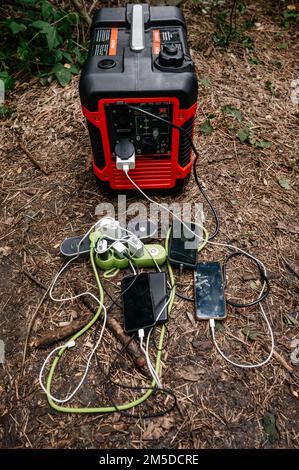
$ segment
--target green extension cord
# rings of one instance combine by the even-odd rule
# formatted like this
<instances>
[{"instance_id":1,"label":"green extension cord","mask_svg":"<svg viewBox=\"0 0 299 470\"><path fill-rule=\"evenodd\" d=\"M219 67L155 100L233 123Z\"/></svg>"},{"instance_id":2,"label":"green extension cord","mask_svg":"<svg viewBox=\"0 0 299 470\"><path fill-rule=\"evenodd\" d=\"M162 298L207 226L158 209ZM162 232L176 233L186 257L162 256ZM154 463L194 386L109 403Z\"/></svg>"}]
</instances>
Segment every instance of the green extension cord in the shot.
<instances>
[{"instance_id":1,"label":"green extension cord","mask_svg":"<svg viewBox=\"0 0 299 470\"><path fill-rule=\"evenodd\" d=\"M117 411L125 411L141 404L151 396L155 386L155 381L153 380L151 384L151 388L146 391L143 395L134 401L119 405L103 407L68 407L59 405L48 395L48 401L51 407L57 411L65 413L85 414L92 413L111 413ZM99 292L99 300L103 305L104 293L97 270L94 258L94 244L91 242L90 251L90 258L96 281ZM51 393L51 386L56 368L67 347L66 345L56 355L49 372L46 389L50 395ZM161 365L161 360L163 345L166 329L164 324L161 329L155 367L156 372L159 376ZM87 324L70 339L75 341L88 330L89 330L99 317L103 307L100 305L91 321ZM204 238L198 249L199 252L204 248L208 241L208 232L203 226ZM168 260L167 261L167 265L171 286L175 285L175 281L172 268ZM176 290L174 286L173 289L171 291L168 309L169 315L173 305ZM167 254L168 252L168 245L170 230L169 230L166 238L165 247Z\"/></svg>"}]
</instances>

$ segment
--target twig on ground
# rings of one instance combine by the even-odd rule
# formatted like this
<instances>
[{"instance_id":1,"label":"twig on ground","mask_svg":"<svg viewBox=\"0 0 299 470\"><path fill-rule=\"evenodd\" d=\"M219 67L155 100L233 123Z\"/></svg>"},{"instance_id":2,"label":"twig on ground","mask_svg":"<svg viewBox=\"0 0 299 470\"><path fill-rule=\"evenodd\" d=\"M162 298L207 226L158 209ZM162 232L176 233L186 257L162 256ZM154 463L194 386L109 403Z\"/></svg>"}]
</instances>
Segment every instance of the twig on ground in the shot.
<instances>
[{"instance_id":1,"label":"twig on ground","mask_svg":"<svg viewBox=\"0 0 299 470\"><path fill-rule=\"evenodd\" d=\"M36 160L26 147L24 143L20 142L18 144L19 146L23 151L36 168L40 170L43 174L47 176L49 173L48 171L44 169L42 165L38 162Z\"/></svg>"},{"instance_id":2,"label":"twig on ground","mask_svg":"<svg viewBox=\"0 0 299 470\"><path fill-rule=\"evenodd\" d=\"M90 15L86 12L84 8L80 3L78 0L71 0L71 2L79 14L80 12L80 14L84 20L88 25L89 27L91 24L91 19Z\"/></svg>"}]
</instances>

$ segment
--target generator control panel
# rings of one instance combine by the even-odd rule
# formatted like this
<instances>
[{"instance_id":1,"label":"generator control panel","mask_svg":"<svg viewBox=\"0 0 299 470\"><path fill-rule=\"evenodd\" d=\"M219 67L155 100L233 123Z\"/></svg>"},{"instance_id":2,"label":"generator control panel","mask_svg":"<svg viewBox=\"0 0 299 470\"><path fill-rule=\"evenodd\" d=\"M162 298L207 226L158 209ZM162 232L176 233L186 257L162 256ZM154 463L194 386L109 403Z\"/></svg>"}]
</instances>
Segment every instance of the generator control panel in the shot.
<instances>
[{"instance_id":1,"label":"generator control panel","mask_svg":"<svg viewBox=\"0 0 299 470\"><path fill-rule=\"evenodd\" d=\"M122 139L128 139L134 144L136 155L149 155L170 156L171 150L171 136L172 128L158 119L145 114L141 110L128 108L128 106L120 104L107 104L105 107L109 139L112 152L118 142ZM141 103L134 103L134 107L144 110L171 122L172 122L172 103L168 102L145 102Z\"/></svg>"}]
</instances>

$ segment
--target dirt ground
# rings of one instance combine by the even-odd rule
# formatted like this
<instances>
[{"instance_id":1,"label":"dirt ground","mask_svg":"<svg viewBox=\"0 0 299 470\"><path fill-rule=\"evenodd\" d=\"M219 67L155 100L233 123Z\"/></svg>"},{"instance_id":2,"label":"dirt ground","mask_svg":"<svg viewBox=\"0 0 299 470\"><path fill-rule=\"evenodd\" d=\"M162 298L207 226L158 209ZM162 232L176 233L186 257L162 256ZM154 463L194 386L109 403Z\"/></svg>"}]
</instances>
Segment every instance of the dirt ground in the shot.
<instances>
[{"instance_id":1,"label":"dirt ground","mask_svg":"<svg viewBox=\"0 0 299 470\"><path fill-rule=\"evenodd\" d=\"M149 419L138 417L142 413L151 412L169 405L169 398L159 395L134 411L135 419L116 413L107 416L60 414L51 409L38 383L39 370L49 350L34 349L31 342L50 331L57 331L63 322L83 318L91 312L80 302L54 304L45 293L54 275L64 262L59 254L59 243L67 236L84 233L95 220L94 212L98 202L114 200L100 191L90 168L90 145L79 101L77 79L64 89L55 84L45 88L35 81L19 84L9 99L15 110L12 116L1 120L1 207L0 262L1 296L0 338L5 342L5 361L0 367L0 447L5 448L251 448L297 448L299 443L298 414L299 379L297 366L291 362L291 341L298 338L298 283L299 261L296 243L298 239L298 109L291 99L291 82L299 77L298 62L298 37L293 30L286 31L281 40L281 22L268 2L248 2L248 15L256 15L256 24L247 34L253 39L255 51L251 55L239 43L232 43L227 51L219 51L213 44L212 36L215 26L209 15L201 15L195 7L186 6L191 46L200 81L198 119L195 138L200 154L198 172L219 212L222 230L216 241L237 244L262 260L270 273L271 293L264 305L274 331L277 356L261 369L247 370L232 367L220 357L213 347L207 324L194 322L192 304L177 297L168 327L169 333L163 353L163 383L176 394L178 407L166 416ZM266 356L269 338L258 307L244 311L229 308L224 327L217 332L218 343L228 355L238 361L255 362ZM55 382L55 392L63 397L78 381L93 343L93 327L61 361ZM258 274L248 262L235 261L229 268L227 295L245 301L256 296L259 286ZM62 279L56 291L58 296L73 293L75 288L97 292L89 262L76 263ZM92 406L110 403L102 385L103 373L93 362L88 378L72 404ZM148 383L125 354L118 358L114 377L120 382L139 385ZM121 346L107 328L98 354L104 370ZM239 140L235 133L249 122L257 139L271 141L271 148L259 148ZM228 252L223 248L209 246L200 255L201 260L223 260ZM21 371L26 333L30 320L41 302L30 338L23 375ZM186 190L176 201L201 200L192 177ZM185 294L193 295L191 275L180 276L176 270L176 280ZM119 402L138 396L140 392L113 388L113 399ZM243 117L242 123L220 110L225 104L239 109ZM209 116L214 132L200 136L199 126ZM111 294L119 290L120 277L103 283ZM258 334L253 342L242 333L245 327ZM20 141L40 165L39 170L20 146ZM269 81L275 86L275 94L264 86ZM207 226L212 227L211 215L206 210ZM258 57L260 64L250 63L250 56ZM115 306L110 315L121 318ZM287 48L276 47L282 41L288 44Z\"/></svg>"}]
</instances>

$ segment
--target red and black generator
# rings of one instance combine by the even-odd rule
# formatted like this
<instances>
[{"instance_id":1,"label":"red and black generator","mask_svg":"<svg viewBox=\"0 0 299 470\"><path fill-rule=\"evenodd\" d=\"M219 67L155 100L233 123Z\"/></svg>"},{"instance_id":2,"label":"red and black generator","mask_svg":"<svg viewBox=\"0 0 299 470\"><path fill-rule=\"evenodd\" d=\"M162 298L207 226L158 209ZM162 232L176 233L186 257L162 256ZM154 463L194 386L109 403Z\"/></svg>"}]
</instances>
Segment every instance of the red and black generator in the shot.
<instances>
[{"instance_id":1,"label":"red and black generator","mask_svg":"<svg viewBox=\"0 0 299 470\"><path fill-rule=\"evenodd\" d=\"M95 175L107 186L117 191L135 189L122 170L116 168L115 146L125 138L135 146L135 168L130 171L130 176L140 188L152 190L169 190L182 187L184 181L190 173L192 164L190 142L185 133L141 111L141 109L183 128L192 136L196 110L197 94L197 80L194 66L188 50L186 24L181 10L176 7L152 7L146 4L128 4L123 8L103 8L96 11L91 27L91 41L89 53L80 78L80 96L84 115L87 120L93 154L93 166ZM127 104L136 106L140 110L128 108Z\"/></svg>"}]
</instances>

